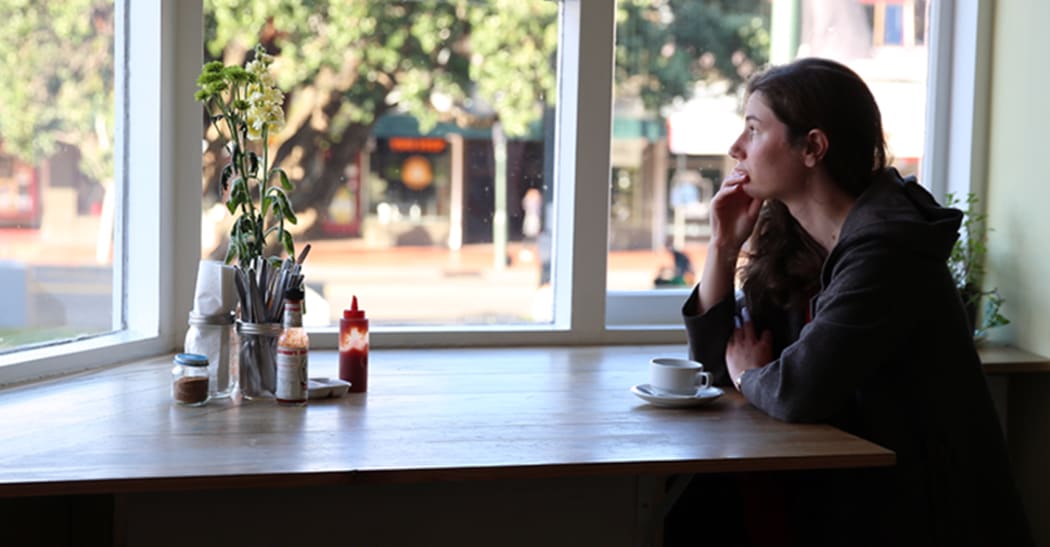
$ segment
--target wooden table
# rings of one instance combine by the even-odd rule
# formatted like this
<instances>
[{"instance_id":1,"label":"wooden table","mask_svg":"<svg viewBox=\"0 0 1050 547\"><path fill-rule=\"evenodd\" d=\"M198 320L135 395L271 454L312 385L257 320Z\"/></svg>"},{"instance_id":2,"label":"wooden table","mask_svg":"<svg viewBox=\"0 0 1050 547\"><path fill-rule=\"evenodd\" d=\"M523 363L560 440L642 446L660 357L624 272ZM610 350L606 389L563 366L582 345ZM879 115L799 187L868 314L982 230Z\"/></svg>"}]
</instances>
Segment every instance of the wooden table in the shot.
<instances>
[{"instance_id":1,"label":"wooden table","mask_svg":"<svg viewBox=\"0 0 1050 547\"><path fill-rule=\"evenodd\" d=\"M368 481L388 482L615 473L657 473L799 469L889 465L894 460L889 452L827 426L792 425L772 420L749 406L732 389L714 405L689 409L656 409L628 393L629 385L646 381L646 362L652 355L682 355L685 349L678 346L610 347L594 348L544 348L372 351L371 393L312 402L306 409L280 408L266 402L213 402L202 408L177 407L169 401L170 356L84 374L0 390L0 496L128 491L200 487L194 477L207 476L207 487L250 485L261 476L299 484ZM1006 346L984 346L979 353L989 375L1050 371L1050 359ZM336 375L335 353L315 350L311 355L311 376Z\"/></svg>"},{"instance_id":2,"label":"wooden table","mask_svg":"<svg viewBox=\"0 0 1050 547\"><path fill-rule=\"evenodd\" d=\"M984 370L989 375L997 375L1023 373L1041 373L1050 372L1050 358L1032 353L1008 345L985 344L978 349Z\"/></svg>"},{"instance_id":3,"label":"wooden table","mask_svg":"<svg viewBox=\"0 0 1050 547\"><path fill-rule=\"evenodd\" d=\"M306 408L284 408L265 401L215 402L199 408L178 407L170 402L170 356L84 375L4 390L0 395L0 496L222 488L267 484L300 485L569 476L600 474L657 474L812 469L892 465L892 452L826 425L789 425L764 416L731 390L710 406L682 409L659 409L635 397L628 388L647 379L647 360L654 355L678 355L679 347L609 347L560 349L373 351L369 393L311 402ZM331 352L312 353L311 376L336 374L336 355Z\"/></svg>"}]
</instances>

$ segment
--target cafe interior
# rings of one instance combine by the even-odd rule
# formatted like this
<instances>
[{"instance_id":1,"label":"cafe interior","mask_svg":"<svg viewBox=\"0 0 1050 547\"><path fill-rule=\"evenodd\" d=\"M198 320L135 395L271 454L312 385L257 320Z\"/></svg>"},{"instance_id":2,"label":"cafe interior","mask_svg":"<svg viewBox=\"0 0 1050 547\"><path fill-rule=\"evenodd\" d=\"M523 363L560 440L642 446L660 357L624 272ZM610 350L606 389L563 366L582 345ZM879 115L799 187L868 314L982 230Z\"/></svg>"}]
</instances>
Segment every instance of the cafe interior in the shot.
<instances>
[{"instance_id":1,"label":"cafe interior","mask_svg":"<svg viewBox=\"0 0 1050 547\"><path fill-rule=\"evenodd\" d=\"M160 0L150 7L135 2L140 32L154 36L157 51L129 50L129 67L155 75L156 87L129 88L128 98L144 115L133 123L156 138L140 139L140 164L128 164L129 176L160 181L155 197L160 213L129 211L145 228L129 237L151 239L156 262L127 281L154 310L153 336L118 350L103 346L15 365L6 354L0 368L34 366L47 377L0 381L0 524L0 545L267 545L332 542L374 545L661 545L661 518L692 476L827 471L893 465L893 452L826 425L785 424L763 415L732 391L710 406L676 410L647 405L628 391L652 356L684 357L683 329L607 327L602 319L573 318L566 333L496 333L488 343L448 342L439 331L404 337L373 335L369 391L292 410L258 403L179 408L168 397L172 354L181 351L197 262L195 240L173 234L200 234L196 219L178 212L199 205L199 195L174 183L200 171L199 120L190 77L200 71L201 1ZM935 191L978 193L994 230L988 234L987 283L1002 293L1012 323L991 333L980 350L1036 544L1050 546L1050 315L1050 258L1043 234L1050 233L1050 178L1041 163L1050 117L1050 62L1046 58L1050 4L1041 0L934 2L930 79L938 82L928 141L938 159ZM562 77L566 83L558 122L563 126L557 166L580 180L608 180L611 70L592 60L610 57L614 11L611 2L563 0ZM337 375L338 332L311 334L310 366L320 374ZM576 262L604 262L602 233L578 230L568 238ZM604 296L582 283L561 298L575 308L604 304ZM563 189L565 201L582 211L607 188ZM698 538L719 522L697 522Z\"/></svg>"}]
</instances>

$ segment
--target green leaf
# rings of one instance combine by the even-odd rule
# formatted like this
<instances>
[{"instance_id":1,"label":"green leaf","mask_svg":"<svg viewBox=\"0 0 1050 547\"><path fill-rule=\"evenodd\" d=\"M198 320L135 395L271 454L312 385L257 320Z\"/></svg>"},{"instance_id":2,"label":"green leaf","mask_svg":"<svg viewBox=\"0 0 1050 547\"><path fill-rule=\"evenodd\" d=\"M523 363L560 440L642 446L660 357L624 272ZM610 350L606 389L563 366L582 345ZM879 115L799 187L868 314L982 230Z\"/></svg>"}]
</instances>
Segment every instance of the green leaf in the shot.
<instances>
[{"instance_id":1,"label":"green leaf","mask_svg":"<svg viewBox=\"0 0 1050 547\"><path fill-rule=\"evenodd\" d=\"M282 188L286 191L292 191L294 187L284 170L280 168L276 168L271 171L271 173L276 173L279 177L280 184Z\"/></svg>"},{"instance_id":2,"label":"green leaf","mask_svg":"<svg viewBox=\"0 0 1050 547\"><path fill-rule=\"evenodd\" d=\"M250 151L247 155L248 163L248 168L249 174L253 174L257 173L259 167L260 161L259 157L254 151Z\"/></svg>"},{"instance_id":3,"label":"green leaf","mask_svg":"<svg viewBox=\"0 0 1050 547\"><path fill-rule=\"evenodd\" d=\"M291 233L282 229L281 232L281 239L283 246L285 250L289 256L295 256L294 249L294 244L293 239Z\"/></svg>"},{"instance_id":4,"label":"green leaf","mask_svg":"<svg viewBox=\"0 0 1050 547\"><path fill-rule=\"evenodd\" d=\"M232 186L227 204L227 208L233 213L235 213L236 208L251 200L247 182L244 178L238 176L233 181Z\"/></svg>"},{"instance_id":5,"label":"green leaf","mask_svg":"<svg viewBox=\"0 0 1050 547\"><path fill-rule=\"evenodd\" d=\"M273 186L267 190L268 195L272 196L274 202L274 211L275 215L285 219L294 218L294 211L288 196L281 187Z\"/></svg>"},{"instance_id":6,"label":"green leaf","mask_svg":"<svg viewBox=\"0 0 1050 547\"><path fill-rule=\"evenodd\" d=\"M221 200L229 189L230 180L233 175L233 168L232 164L227 164L222 170L220 180L220 184L218 187L219 196L217 197Z\"/></svg>"}]
</instances>

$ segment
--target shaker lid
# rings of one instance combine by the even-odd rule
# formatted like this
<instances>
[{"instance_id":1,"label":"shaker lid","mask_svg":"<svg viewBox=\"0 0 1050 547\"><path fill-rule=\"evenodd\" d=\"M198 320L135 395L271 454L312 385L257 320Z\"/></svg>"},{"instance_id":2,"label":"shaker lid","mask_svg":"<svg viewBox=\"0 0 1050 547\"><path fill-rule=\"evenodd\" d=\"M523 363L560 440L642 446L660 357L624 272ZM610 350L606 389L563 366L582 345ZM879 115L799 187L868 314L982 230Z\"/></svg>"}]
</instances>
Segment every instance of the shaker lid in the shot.
<instances>
[{"instance_id":1,"label":"shaker lid","mask_svg":"<svg viewBox=\"0 0 1050 547\"><path fill-rule=\"evenodd\" d=\"M291 287L285 292L284 296L285 300L301 301L304 297L304 291L299 287Z\"/></svg>"},{"instance_id":2,"label":"shaker lid","mask_svg":"<svg viewBox=\"0 0 1050 547\"><path fill-rule=\"evenodd\" d=\"M204 355L191 353L180 353L175 355L174 360L175 364L198 367L206 367L209 363L208 357Z\"/></svg>"}]
</instances>

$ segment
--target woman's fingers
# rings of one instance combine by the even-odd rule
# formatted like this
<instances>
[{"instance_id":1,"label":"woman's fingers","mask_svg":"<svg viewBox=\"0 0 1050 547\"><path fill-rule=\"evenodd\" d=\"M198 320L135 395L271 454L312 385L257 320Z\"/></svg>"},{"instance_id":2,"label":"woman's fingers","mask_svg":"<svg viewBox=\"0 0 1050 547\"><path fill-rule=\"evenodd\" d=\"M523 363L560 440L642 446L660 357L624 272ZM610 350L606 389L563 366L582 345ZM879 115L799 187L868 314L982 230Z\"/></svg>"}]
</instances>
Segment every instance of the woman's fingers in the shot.
<instances>
[{"instance_id":1,"label":"woman's fingers","mask_svg":"<svg viewBox=\"0 0 1050 547\"><path fill-rule=\"evenodd\" d=\"M748 181L749 177L746 173L737 169L732 169L723 181L723 185L726 184L740 184Z\"/></svg>"},{"instance_id":2,"label":"woman's fingers","mask_svg":"<svg viewBox=\"0 0 1050 547\"><path fill-rule=\"evenodd\" d=\"M763 366L773 360L773 345L772 332L767 329L757 335L753 323L745 320L739 327L735 328L726 348L726 357L727 365L731 370L739 373L751 368Z\"/></svg>"}]
</instances>

